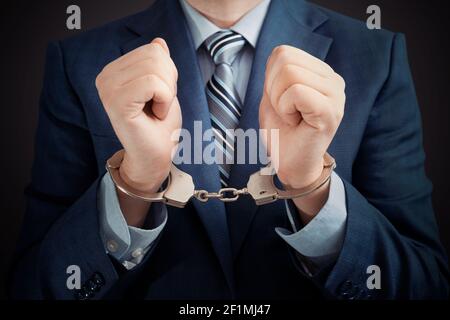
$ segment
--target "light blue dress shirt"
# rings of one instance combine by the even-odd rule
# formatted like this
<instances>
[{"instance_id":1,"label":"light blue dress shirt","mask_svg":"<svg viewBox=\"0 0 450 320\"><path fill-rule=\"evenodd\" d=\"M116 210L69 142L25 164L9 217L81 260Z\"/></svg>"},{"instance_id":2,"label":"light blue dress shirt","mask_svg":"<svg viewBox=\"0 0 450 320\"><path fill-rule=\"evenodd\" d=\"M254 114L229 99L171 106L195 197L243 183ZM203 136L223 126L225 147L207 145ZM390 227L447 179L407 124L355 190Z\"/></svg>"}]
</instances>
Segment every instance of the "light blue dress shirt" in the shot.
<instances>
[{"instance_id":1,"label":"light blue dress shirt","mask_svg":"<svg viewBox=\"0 0 450 320\"><path fill-rule=\"evenodd\" d=\"M347 215L344 184L337 174L333 172L331 179L329 199L319 213L309 224L298 230L295 221L296 210L286 201L286 210L293 230L278 228L274 231L299 253L300 261L308 261L308 266L302 265L307 272L322 268L336 260L341 248L344 237ZM139 264L169 220L166 206L159 203L152 204L150 215L153 221L147 225L147 229L140 229L128 226L121 211L115 187L110 176L106 174L102 179L98 196L100 220L100 232L106 252L123 264L128 270ZM239 54L232 65L235 84L242 101L244 101L252 64L255 47L271 0L264 0L236 23L231 29L241 34L248 42ZM214 72L215 65L202 44L208 37L221 30L188 4L185 0L180 0L191 33L205 85Z\"/></svg>"}]
</instances>

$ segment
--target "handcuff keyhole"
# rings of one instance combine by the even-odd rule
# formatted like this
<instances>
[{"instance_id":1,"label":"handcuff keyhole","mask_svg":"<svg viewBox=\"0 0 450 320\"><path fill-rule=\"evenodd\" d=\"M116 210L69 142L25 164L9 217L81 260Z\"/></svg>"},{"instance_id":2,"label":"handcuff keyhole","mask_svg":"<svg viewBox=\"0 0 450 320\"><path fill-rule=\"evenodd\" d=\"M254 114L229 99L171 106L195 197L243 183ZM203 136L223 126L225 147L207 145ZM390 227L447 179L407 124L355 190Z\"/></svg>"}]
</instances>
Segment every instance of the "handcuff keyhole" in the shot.
<instances>
[{"instance_id":1,"label":"handcuff keyhole","mask_svg":"<svg viewBox=\"0 0 450 320\"><path fill-rule=\"evenodd\" d=\"M266 191L260 191L260 193L258 194L263 195L267 193L267 191Z\"/></svg>"}]
</instances>

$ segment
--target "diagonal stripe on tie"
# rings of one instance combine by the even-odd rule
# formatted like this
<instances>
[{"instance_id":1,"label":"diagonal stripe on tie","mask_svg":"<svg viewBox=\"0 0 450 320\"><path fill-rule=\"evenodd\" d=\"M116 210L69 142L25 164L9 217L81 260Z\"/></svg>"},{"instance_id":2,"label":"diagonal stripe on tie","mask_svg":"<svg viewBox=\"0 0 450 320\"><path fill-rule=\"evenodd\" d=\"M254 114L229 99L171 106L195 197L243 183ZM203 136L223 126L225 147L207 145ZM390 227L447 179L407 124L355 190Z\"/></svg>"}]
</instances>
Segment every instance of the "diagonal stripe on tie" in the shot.
<instances>
[{"instance_id":1,"label":"diagonal stripe on tie","mask_svg":"<svg viewBox=\"0 0 450 320\"><path fill-rule=\"evenodd\" d=\"M231 66L237 55L242 49L247 42L242 35L230 30L225 30L216 33L205 41L205 46L212 58L215 64L215 71L212 77L206 86L206 90L210 113L212 126L215 138L215 148L216 158L219 168L220 178L222 186L226 187L228 185L230 165L234 161L235 145L235 136L229 131L234 129L238 126L242 108L242 103L234 84L233 77L233 71Z\"/></svg>"}]
</instances>

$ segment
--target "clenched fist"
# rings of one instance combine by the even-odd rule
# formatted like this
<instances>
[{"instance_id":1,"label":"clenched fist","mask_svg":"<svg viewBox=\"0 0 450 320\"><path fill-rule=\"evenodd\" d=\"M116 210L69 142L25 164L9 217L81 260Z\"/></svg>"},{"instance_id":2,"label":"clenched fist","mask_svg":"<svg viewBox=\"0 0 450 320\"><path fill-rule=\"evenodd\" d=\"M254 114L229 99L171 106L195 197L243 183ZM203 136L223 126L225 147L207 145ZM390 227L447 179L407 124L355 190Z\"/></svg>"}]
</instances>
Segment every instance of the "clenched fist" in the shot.
<instances>
[{"instance_id":1,"label":"clenched fist","mask_svg":"<svg viewBox=\"0 0 450 320\"><path fill-rule=\"evenodd\" d=\"M158 189L170 172L172 147L177 143L170 138L173 132L181 127L181 110L176 96L177 88L177 70L171 58L166 43L161 39L156 39L151 43L138 48L107 65L97 77L96 84L101 100L115 131L125 150L125 154L121 169L121 174L128 184L138 190L148 191L152 189Z\"/></svg>"},{"instance_id":2,"label":"clenched fist","mask_svg":"<svg viewBox=\"0 0 450 320\"><path fill-rule=\"evenodd\" d=\"M279 142L267 140L269 154L277 146L280 155L279 159L271 159L279 162L274 164L278 170L277 174L281 182L292 188L300 188L308 186L318 179L323 169L323 158L336 132L344 114L345 96L345 83L342 77L335 73L332 68L322 61L297 48L285 46L275 48L267 63L264 92L260 107L260 127L264 129L279 129ZM309 211L310 216L316 214L321 205L314 205L303 211ZM324 202L328 194L320 202Z\"/></svg>"},{"instance_id":3,"label":"clenched fist","mask_svg":"<svg viewBox=\"0 0 450 320\"><path fill-rule=\"evenodd\" d=\"M96 79L96 85L100 98L112 124L114 130L125 150L124 159L120 169L121 178L135 190L150 192L156 192L170 173L172 151L177 142L172 136L173 132L181 127L181 112L177 96L177 81L178 75L176 67L170 57L169 49L163 39L157 38L147 45L142 46L112 62L106 66ZM134 203L130 204L133 210L124 210L130 200L122 198L121 204L123 211L134 211L130 214L124 213L128 221L132 220L138 224L142 222L144 210L138 210L140 214L134 212L136 208Z\"/></svg>"}]
</instances>

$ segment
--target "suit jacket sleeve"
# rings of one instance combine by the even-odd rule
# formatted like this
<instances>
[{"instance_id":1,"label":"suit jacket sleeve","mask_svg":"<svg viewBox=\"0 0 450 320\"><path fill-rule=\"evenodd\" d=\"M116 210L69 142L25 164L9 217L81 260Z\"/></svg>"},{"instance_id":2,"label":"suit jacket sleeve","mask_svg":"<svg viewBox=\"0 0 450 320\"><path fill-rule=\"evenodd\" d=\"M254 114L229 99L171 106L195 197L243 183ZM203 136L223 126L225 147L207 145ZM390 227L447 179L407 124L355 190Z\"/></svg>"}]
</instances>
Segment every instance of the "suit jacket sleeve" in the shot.
<instances>
[{"instance_id":1,"label":"suit jacket sleeve","mask_svg":"<svg viewBox=\"0 0 450 320\"><path fill-rule=\"evenodd\" d=\"M118 278L118 271L107 254L100 237L99 216L97 205L97 192L100 180L92 141L81 104L69 82L65 72L64 57L61 47L57 42L48 47L44 84L40 103L39 122L36 136L34 165L32 171L32 181L26 192L27 198L27 207L14 266L12 272L11 294L14 298L25 299L50 299L101 298L113 286ZM66 273L68 266L79 266L81 273L81 290L69 290L66 283L70 274Z\"/></svg>"},{"instance_id":2,"label":"suit jacket sleeve","mask_svg":"<svg viewBox=\"0 0 450 320\"><path fill-rule=\"evenodd\" d=\"M365 299L369 298L388 299L403 298L412 299L448 297L448 269L445 254L440 244L438 231L433 211L431 197L432 187L425 174L424 165L425 158L422 144L421 119L407 59L404 35L396 35L393 39L389 74L373 108L360 149L358 156L354 163L352 183L344 180L348 213L345 239L339 258L326 274L317 276L316 281L330 296L348 299ZM379 267L381 278L381 289L370 290L367 285L370 275L374 273L369 267L374 265Z\"/></svg>"}]
</instances>

